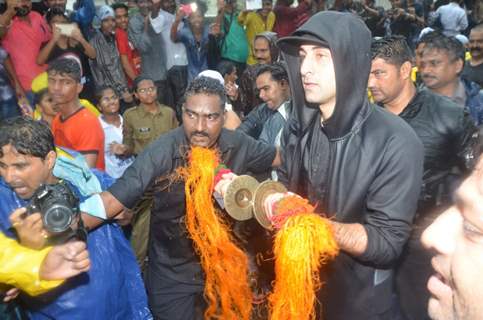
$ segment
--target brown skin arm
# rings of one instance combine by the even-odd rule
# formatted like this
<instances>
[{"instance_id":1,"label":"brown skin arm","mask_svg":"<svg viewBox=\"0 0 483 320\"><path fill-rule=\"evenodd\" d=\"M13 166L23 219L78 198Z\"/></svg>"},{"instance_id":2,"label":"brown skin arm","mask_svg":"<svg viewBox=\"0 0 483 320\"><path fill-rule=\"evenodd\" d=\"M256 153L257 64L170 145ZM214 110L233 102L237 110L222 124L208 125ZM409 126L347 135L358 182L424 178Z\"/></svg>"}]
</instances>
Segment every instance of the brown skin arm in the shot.
<instances>
[{"instance_id":1,"label":"brown skin arm","mask_svg":"<svg viewBox=\"0 0 483 320\"><path fill-rule=\"evenodd\" d=\"M107 219L115 219L120 214L124 212L125 208L112 194L106 191L100 193L100 196L103 202L104 207L106 211L106 215ZM85 213L82 213L82 219L84 224L87 228L89 230L95 229L103 223L104 223L104 220L95 217Z\"/></svg>"},{"instance_id":2,"label":"brown skin arm","mask_svg":"<svg viewBox=\"0 0 483 320\"><path fill-rule=\"evenodd\" d=\"M106 191L105 191L100 194L100 195L104 205L106 211L106 215L108 219L113 219L125 209L124 205L115 198L110 192Z\"/></svg>"},{"instance_id":3,"label":"brown skin arm","mask_svg":"<svg viewBox=\"0 0 483 320\"><path fill-rule=\"evenodd\" d=\"M125 73L129 78L130 80L134 80L136 77L136 73L131 65L127 56L127 55L122 54L124 55L119 56L121 57L121 62L123 69Z\"/></svg>"},{"instance_id":4,"label":"brown skin arm","mask_svg":"<svg viewBox=\"0 0 483 320\"><path fill-rule=\"evenodd\" d=\"M367 233L365 229L362 224L356 223L342 223L331 221L330 222L334 229L334 236L337 243L340 249L349 254L356 257L362 255L366 251L368 242Z\"/></svg>"}]
</instances>

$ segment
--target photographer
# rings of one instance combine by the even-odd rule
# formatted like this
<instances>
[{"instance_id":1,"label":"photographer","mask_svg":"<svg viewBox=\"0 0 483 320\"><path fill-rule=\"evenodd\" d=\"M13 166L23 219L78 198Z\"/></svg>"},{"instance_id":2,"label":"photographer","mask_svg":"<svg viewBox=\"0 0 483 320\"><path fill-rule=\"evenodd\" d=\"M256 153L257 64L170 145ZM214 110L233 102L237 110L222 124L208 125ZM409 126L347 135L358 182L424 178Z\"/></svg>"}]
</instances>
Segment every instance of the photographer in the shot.
<instances>
[{"instance_id":1,"label":"photographer","mask_svg":"<svg viewBox=\"0 0 483 320\"><path fill-rule=\"evenodd\" d=\"M56 189L61 181L68 186L80 201L80 210L94 213L99 207L97 203L91 204L89 196L108 186L111 181L108 176L94 170L90 170L80 154L71 153L64 150L55 151L52 134L45 124L26 118L16 118L3 122L0 126L0 203L0 230L7 235L13 236L12 227L21 243L36 248L43 247L52 236L45 229L46 213L55 205L72 206L72 212L77 210L63 193L53 193L44 200L37 192L40 186L47 185L47 189L52 188ZM89 232L86 242L91 261L91 268L88 272L66 281L63 285L40 298L24 297L25 303L30 309L33 319L83 319L88 313L90 319L150 319L150 314L140 272L129 244L116 224L106 223ZM83 213L75 216L73 220L81 221L87 226L100 222L98 218ZM41 208L42 214L36 213L24 216L25 209L19 207L33 206ZM102 211L96 215L102 218ZM12 225L9 216L14 220ZM75 222L72 227L76 231Z\"/></svg>"}]
</instances>

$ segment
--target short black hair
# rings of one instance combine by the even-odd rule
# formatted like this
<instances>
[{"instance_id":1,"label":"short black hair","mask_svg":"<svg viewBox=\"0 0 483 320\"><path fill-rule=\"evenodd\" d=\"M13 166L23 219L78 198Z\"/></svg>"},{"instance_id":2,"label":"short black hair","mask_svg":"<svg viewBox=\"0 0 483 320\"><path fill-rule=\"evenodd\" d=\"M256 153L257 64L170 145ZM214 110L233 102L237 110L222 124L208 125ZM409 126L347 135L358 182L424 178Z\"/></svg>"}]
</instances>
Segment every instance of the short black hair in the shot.
<instances>
[{"instance_id":1,"label":"short black hair","mask_svg":"<svg viewBox=\"0 0 483 320\"><path fill-rule=\"evenodd\" d=\"M465 61L465 50L463 44L454 37L448 37L442 34L438 34L426 40L425 43L424 52L431 50L438 50L445 51L448 55L451 61L462 59L460 60Z\"/></svg>"},{"instance_id":2,"label":"short black hair","mask_svg":"<svg viewBox=\"0 0 483 320\"><path fill-rule=\"evenodd\" d=\"M423 43L430 42L432 38L437 37L442 35L442 33L438 30L433 30L435 31L430 31L426 33L422 36L419 39L416 44L416 47Z\"/></svg>"},{"instance_id":3,"label":"short black hair","mask_svg":"<svg viewBox=\"0 0 483 320\"><path fill-rule=\"evenodd\" d=\"M216 68L217 70L223 77L227 75L227 74L231 74L236 68L235 64L233 62L226 60L222 60L217 66Z\"/></svg>"},{"instance_id":4,"label":"short black hair","mask_svg":"<svg viewBox=\"0 0 483 320\"><path fill-rule=\"evenodd\" d=\"M114 11L117 9L124 9L128 12L129 11L129 7L124 3L120 2L116 2L118 3L115 3L111 6Z\"/></svg>"},{"instance_id":5,"label":"short black hair","mask_svg":"<svg viewBox=\"0 0 483 320\"><path fill-rule=\"evenodd\" d=\"M79 64L79 62L71 58L59 58L51 61L48 66L47 71L49 75L51 72L58 73L63 76L67 76L73 79L79 83L81 79L81 67Z\"/></svg>"},{"instance_id":6,"label":"short black hair","mask_svg":"<svg viewBox=\"0 0 483 320\"><path fill-rule=\"evenodd\" d=\"M34 120L29 117L25 116L7 119L0 123L0 157L4 156L2 149L5 145L10 145L15 148L18 153L35 157L45 159L49 152L55 150L54 139L51 131L48 125L42 122Z\"/></svg>"},{"instance_id":7,"label":"short black hair","mask_svg":"<svg viewBox=\"0 0 483 320\"><path fill-rule=\"evenodd\" d=\"M413 58L412 52L407 43L406 39L402 36L390 36L385 38L376 39L372 41L371 49L371 53L372 59L380 58L391 64L395 65L399 67L406 62L412 62Z\"/></svg>"},{"instance_id":8,"label":"short black hair","mask_svg":"<svg viewBox=\"0 0 483 320\"><path fill-rule=\"evenodd\" d=\"M256 71L256 75L257 79L261 74L268 73L270 73L273 80L278 82L285 81L288 83L289 80L288 77L287 69L284 62L275 62L274 63L268 64L264 64L257 66Z\"/></svg>"},{"instance_id":9,"label":"short black hair","mask_svg":"<svg viewBox=\"0 0 483 320\"><path fill-rule=\"evenodd\" d=\"M148 80L153 82L154 84L155 82L151 77L144 75L140 75L134 79L133 84L135 90L137 90L139 85L142 81Z\"/></svg>"},{"instance_id":10,"label":"short black hair","mask_svg":"<svg viewBox=\"0 0 483 320\"><path fill-rule=\"evenodd\" d=\"M185 92L183 99L184 102L190 97L197 94L215 95L220 98L220 106L224 111L225 107L226 99L225 89L223 85L221 84L219 80L208 77L202 76L198 76L190 83Z\"/></svg>"},{"instance_id":11,"label":"short black hair","mask_svg":"<svg viewBox=\"0 0 483 320\"><path fill-rule=\"evenodd\" d=\"M98 88L97 87L95 93L96 105L100 105L99 104L104 92L105 91L109 89L113 90L116 95L117 95L117 92L113 86L109 85L103 85Z\"/></svg>"},{"instance_id":12,"label":"short black hair","mask_svg":"<svg viewBox=\"0 0 483 320\"><path fill-rule=\"evenodd\" d=\"M57 16L61 16L66 19L67 22L71 22L70 18L66 15L64 10L62 8L56 7L51 7L53 8L49 8L46 13L45 16L46 21L50 24L53 18Z\"/></svg>"}]
</instances>

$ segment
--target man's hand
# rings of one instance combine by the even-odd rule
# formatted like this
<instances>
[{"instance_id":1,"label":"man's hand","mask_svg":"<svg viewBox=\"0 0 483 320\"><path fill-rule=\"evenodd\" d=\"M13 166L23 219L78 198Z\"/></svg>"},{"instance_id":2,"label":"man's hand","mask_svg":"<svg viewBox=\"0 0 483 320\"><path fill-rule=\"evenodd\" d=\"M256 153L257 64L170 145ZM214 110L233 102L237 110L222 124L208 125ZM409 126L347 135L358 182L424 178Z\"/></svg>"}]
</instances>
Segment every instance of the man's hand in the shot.
<instances>
[{"instance_id":1,"label":"man's hand","mask_svg":"<svg viewBox=\"0 0 483 320\"><path fill-rule=\"evenodd\" d=\"M79 42L83 42L83 40L85 40L78 26L76 25L73 29L71 34L70 37L75 40Z\"/></svg>"},{"instance_id":2,"label":"man's hand","mask_svg":"<svg viewBox=\"0 0 483 320\"><path fill-rule=\"evenodd\" d=\"M175 21L175 22L179 23L186 15L184 11L180 8L179 8L176 14Z\"/></svg>"},{"instance_id":3,"label":"man's hand","mask_svg":"<svg viewBox=\"0 0 483 320\"><path fill-rule=\"evenodd\" d=\"M85 242L77 241L75 242L71 242L53 247L51 251L47 255L42 263L39 272L40 278L43 280L63 280L72 277L89 270L90 264L89 256Z\"/></svg>"},{"instance_id":4,"label":"man's hand","mask_svg":"<svg viewBox=\"0 0 483 320\"><path fill-rule=\"evenodd\" d=\"M36 213L26 216L26 208L19 208L14 211L10 216L10 221L12 225L16 231L21 244L27 247L34 249L40 249L44 247L46 243L48 236L48 232L43 228L43 224L42 219L40 213Z\"/></svg>"},{"instance_id":5,"label":"man's hand","mask_svg":"<svg viewBox=\"0 0 483 320\"><path fill-rule=\"evenodd\" d=\"M5 294L5 298L4 296L3 302L7 303L8 302L13 300L17 297L20 292L20 290L16 288L10 288Z\"/></svg>"},{"instance_id":6,"label":"man's hand","mask_svg":"<svg viewBox=\"0 0 483 320\"><path fill-rule=\"evenodd\" d=\"M20 0L7 0L6 3L7 8L6 10L10 12L16 12L16 10L15 9L20 6Z\"/></svg>"},{"instance_id":7,"label":"man's hand","mask_svg":"<svg viewBox=\"0 0 483 320\"><path fill-rule=\"evenodd\" d=\"M57 43L61 36L62 35L61 30L56 24L54 24L52 32L52 41L55 43Z\"/></svg>"},{"instance_id":8,"label":"man's hand","mask_svg":"<svg viewBox=\"0 0 483 320\"><path fill-rule=\"evenodd\" d=\"M114 155L121 156L126 154L128 148L126 145L115 142L113 142L109 144L109 152Z\"/></svg>"},{"instance_id":9,"label":"man's hand","mask_svg":"<svg viewBox=\"0 0 483 320\"><path fill-rule=\"evenodd\" d=\"M235 101L237 100L239 92L237 87L234 83L230 82L227 82L225 85L225 91L230 100Z\"/></svg>"}]
</instances>

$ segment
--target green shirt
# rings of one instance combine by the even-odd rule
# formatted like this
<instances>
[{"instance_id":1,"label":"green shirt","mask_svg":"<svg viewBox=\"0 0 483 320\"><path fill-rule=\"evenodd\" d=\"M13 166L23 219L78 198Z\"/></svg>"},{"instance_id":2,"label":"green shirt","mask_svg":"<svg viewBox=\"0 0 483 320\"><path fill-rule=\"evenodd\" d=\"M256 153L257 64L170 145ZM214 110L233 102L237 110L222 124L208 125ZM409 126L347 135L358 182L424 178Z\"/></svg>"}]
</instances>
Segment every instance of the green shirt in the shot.
<instances>
[{"instance_id":1,"label":"green shirt","mask_svg":"<svg viewBox=\"0 0 483 320\"><path fill-rule=\"evenodd\" d=\"M123 127L123 144L127 145L132 150L134 154L138 154L142 152L146 146L156 139L162 134L177 127L178 125L173 109L164 105L158 104L158 113L152 113L147 111L146 107L141 104L126 111L123 116L124 120Z\"/></svg>"},{"instance_id":2,"label":"green shirt","mask_svg":"<svg viewBox=\"0 0 483 320\"><path fill-rule=\"evenodd\" d=\"M238 23L238 13L229 14L225 12L224 16L222 28L225 34L221 49L221 56L224 58L241 63L245 63L247 59L248 55L248 45L245 32L244 27Z\"/></svg>"}]
</instances>

